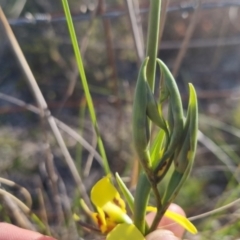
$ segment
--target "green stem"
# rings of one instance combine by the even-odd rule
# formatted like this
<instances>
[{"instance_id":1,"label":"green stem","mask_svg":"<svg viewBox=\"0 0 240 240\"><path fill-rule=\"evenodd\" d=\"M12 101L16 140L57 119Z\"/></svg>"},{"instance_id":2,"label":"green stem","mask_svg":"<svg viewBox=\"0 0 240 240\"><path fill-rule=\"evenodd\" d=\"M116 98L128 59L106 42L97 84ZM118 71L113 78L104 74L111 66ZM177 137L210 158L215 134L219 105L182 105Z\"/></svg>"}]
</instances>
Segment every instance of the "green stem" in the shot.
<instances>
[{"instance_id":1,"label":"green stem","mask_svg":"<svg viewBox=\"0 0 240 240\"><path fill-rule=\"evenodd\" d=\"M158 49L159 37L160 20L161 4L161 0L151 0L150 7L149 18L148 31L147 46L147 50L146 54L149 59L148 65L147 68L147 78L150 88L151 86L152 91L154 91L155 79L156 65L156 61Z\"/></svg>"},{"instance_id":2,"label":"green stem","mask_svg":"<svg viewBox=\"0 0 240 240\"><path fill-rule=\"evenodd\" d=\"M154 93L155 78L156 66L156 61L158 49L159 37L160 20L161 4L161 0L151 0L150 7L149 18L148 31L147 46L147 50L146 54L149 60L147 67L147 72L146 72L148 84ZM139 179L136 190L134 208L134 223L137 228L144 234L149 231L146 227L147 225L145 222L146 210L149 199L151 189L151 185L146 175L147 174L142 173L139 177Z\"/></svg>"},{"instance_id":3,"label":"green stem","mask_svg":"<svg viewBox=\"0 0 240 240\"><path fill-rule=\"evenodd\" d=\"M99 130L97 122L96 116L92 99L89 89L88 84L85 73L80 51L78 44L77 38L75 32L71 14L68 3L68 0L62 0L62 2L66 18L73 47L77 64L82 82L83 87L85 94L89 110L92 123L94 127L97 137L97 139L99 150L103 160L104 169L106 174L110 174L110 170L105 151L102 140L100 136Z\"/></svg>"},{"instance_id":4,"label":"green stem","mask_svg":"<svg viewBox=\"0 0 240 240\"><path fill-rule=\"evenodd\" d=\"M137 186L135 195L134 208L134 223L135 225L144 236L145 234L145 232L149 230L147 229L146 228L146 221L145 223L146 209L148 204L150 192L151 190L151 185L145 173L141 173L139 177L139 180Z\"/></svg>"},{"instance_id":5,"label":"green stem","mask_svg":"<svg viewBox=\"0 0 240 240\"><path fill-rule=\"evenodd\" d=\"M158 225L160 220L163 216L170 204L170 201L169 203L164 205L161 209L157 209L157 212L154 219L152 224L148 232L145 233L148 234L156 229Z\"/></svg>"}]
</instances>

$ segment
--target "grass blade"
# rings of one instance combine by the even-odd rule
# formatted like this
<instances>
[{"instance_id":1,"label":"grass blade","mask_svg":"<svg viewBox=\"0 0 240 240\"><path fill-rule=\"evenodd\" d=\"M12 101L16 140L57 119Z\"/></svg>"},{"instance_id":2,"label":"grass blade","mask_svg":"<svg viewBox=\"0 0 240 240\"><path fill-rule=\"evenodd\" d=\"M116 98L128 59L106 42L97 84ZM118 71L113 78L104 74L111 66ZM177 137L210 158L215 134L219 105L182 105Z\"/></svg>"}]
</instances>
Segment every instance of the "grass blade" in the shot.
<instances>
[{"instance_id":1,"label":"grass blade","mask_svg":"<svg viewBox=\"0 0 240 240\"><path fill-rule=\"evenodd\" d=\"M69 7L68 2L67 0L62 0L62 2L65 14L68 27L73 47L75 56L81 79L86 98L91 119L95 131L97 136L97 139L99 150L103 160L103 164L105 173L108 174L110 173L110 170L105 151L104 146L102 140L100 136L99 129L97 122L96 114L95 111L91 95L89 90L88 83L84 69L84 68L78 43L70 11Z\"/></svg>"}]
</instances>

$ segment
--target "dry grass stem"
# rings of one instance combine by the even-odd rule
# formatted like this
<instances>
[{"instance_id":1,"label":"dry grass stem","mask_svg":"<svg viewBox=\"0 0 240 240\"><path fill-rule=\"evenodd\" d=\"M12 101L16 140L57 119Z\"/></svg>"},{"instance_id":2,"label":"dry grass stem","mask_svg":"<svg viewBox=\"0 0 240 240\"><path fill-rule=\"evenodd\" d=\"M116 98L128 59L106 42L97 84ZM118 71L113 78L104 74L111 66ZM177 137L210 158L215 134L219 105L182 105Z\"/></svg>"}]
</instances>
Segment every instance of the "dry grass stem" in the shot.
<instances>
[{"instance_id":1,"label":"dry grass stem","mask_svg":"<svg viewBox=\"0 0 240 240\"><path fill-rule=\"evenodd\" d=\"M164 0L163 2L162 0L161 13L160 25L159 38L159 45L160 47L160 43L162 38L163 33L166 20L167 14L167 9L169 4L169 0Z\"/></svg>"},{"instance_id":2,"label":"dry grass stem","mask_svg":"<svg viewBox=\"0 0 240 240\"><path fill-rule=\"evenodd\" d=\"M19 205L13 197L14 196L4 193L1 190L0 194L4 201L5 205L9 211L11 215L20 227L35 231L37 231L36 230L32 223L29 221L26 213L24 215L23 211L22 206Z\"/></svg>"},{"instance_id":3,"label":"dry grass stem","mask_svg":"<svg viewBox=\"0 0 240 240\"><path fill-rule=\"evenodd\" d=\"M44 224L46 228L46 231L49 233L51 233L50 227L49 226L47 214L45 205L43 193L41 188L38 188L36 189L38 198L39 206L39 214L40 218Z\"/></svg>"},{"instance_id":4,"label":"dry grass stem","mask_svg":"<svg viewBox=\"0 0 240 240\"><path fill-rule=\"evenodd\" d=\"M125 0L126 5L127 7L130 24L134 41L134 45L135 47L138 59L139 67L145 56L144 49L143 37L141 29L137 19L136 13L135 13L133 0Z\"/></svg>"},{"instance_id":5,"label":"dry grass stem","mask_svg":"<svg viewBox=\"0 0 240 240\"><path fill-rule=\"evenodd\" d=\"M86 162L85 167L83 172L83 176L86 177L88 177L91 169L94 157L94 156L93 152L90 152ZM95 135L93 135L93 136L91 147L92 145L95 149L97 146L97 139Z\"/></svg>"},{"instance_id":6,"label":"dry grass stem","mask_svg":"<svg viewBox=\"0 0 240 240\"><path fill-rule=\"evenodd\" d=\"M200 131L198 131L198 141L200 142L215 155L216 155L219 160L223 162L224 166L225 164L226 166L233 175L238 182L240 182L240 178L239 174L235 174L237 170L236 167L232 161L232 160L220 147L209 138Z\"/></svg>"},{"instance_id":7,"label":"dry grass stem","mask_svg":"<svg viewBox=\"0 0 240 240\"><path fill-rule=\"evenodd\" d=\"M172 71L174 78L177 75L181 65L183 59L185 55L188 48L188 45L193 34L197 23L198 21L199 14L201 11L201 0L199 0L198 3L198 4L192 17L189 25L186 32L185 36L181 45L181 47L174 64L173 71Z\"/></svg>"},{"instance_id":8,"label":"dry grass stem","mask_svg":"<svg viewBox=\"0 0 240 240\"><path fill-rule=\"evenodd\" d=\"M7 185L18 190L19 190L19 191L24 197L26 201L26 204L30 209L32 205L32 201L31 196L27 189L21 186L10 180L4 178L0 178L0 183Z\"/></svg>"},{"instance_id":9,"label":"dry grass stem","mask_svg":"<svg viewBox=\"0 0 240 240\"><path fill-rule=\"evenodd\" d=\"M66 133L71 137L78 142L88 151L93 154L95 158L99 163L102 167L102 159L98 152L81 136L74 130L64 123L56 118L54 118L59 128ZM28 104L21 100L10 96L3 93L0 93L0 99L7 101L15 105L19 106L32 112L38 115L40 115L40 110L36 107L30 104Z\"/></svg>"},{"instance_id":10,"label":"dry grass stem","mask_svg":"<svg viewBox=\"0 0 240 240\"><path fill-rule=\"evenodd\" d=\"M77 170L73 160L66 146L59 130L54 119L49 110L46 102L39 88L37 83L27 62L15 37L13 33L1 8L0 9L0 18L7 36L10 42L12 48L24 73L34 95L39 107L41 111L41 116L46 118L50 126L60 148L68 166L79 189L85 201L90 205L90 201L84 185L83 186L82 180Z\"/></svg>"}]
</instances>

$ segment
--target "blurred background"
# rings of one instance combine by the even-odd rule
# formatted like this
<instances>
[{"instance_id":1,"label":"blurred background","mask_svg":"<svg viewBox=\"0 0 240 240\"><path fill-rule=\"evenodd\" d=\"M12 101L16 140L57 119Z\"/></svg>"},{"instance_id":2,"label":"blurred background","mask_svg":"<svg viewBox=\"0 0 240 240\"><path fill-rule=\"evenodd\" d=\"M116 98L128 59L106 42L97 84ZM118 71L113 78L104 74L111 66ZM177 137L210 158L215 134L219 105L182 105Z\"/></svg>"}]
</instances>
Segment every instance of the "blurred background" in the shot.
<instances>
[{"instance_id":1,"label":"blurred background","mask_svg":"<svg viewBox=\"0 0 240 240\"><path fill-rule=\"evenodd\" d=\"M158 56L167 64L174 74L186 108L188 99L188 82L192 82L197 91L199 103L200 129L198 150L192 174L176 200L186 211L189 216L194 216L217 208L238 199L240 193L239 184L240 178L239 171L240 153L239 149L240 125L240 1L236 0L163 0ZM149 0L84 0L69 0L87 77L97 114L98 122L112 171L119 173L134 190L134 163L135 157L131 138L131 119L133 94L138 72L139 66L145 55ZM39 215L54 236L60 239L78 239L82 233L69 217L72 211L80 211L78 201L83 192L79 193L80 186L76 184L65 158L46 121L36 107L35 98L12 50L2 24L0 24L0 176L9 179L26 188L31 194L33 201L33 211ZM7 18L53 116L57 119L57 123L63 138L87 191L104 174L96 152L96 140L90 120L82 85L78 73L61 2L54 0L0 0L0 4ZM196 237L188 236L189 239L236 239L240 237L239 228L239 203L217 214L202 218L194 222L201 233ZM13 214L13 210L3 197L0 207L0 220L39 230L39 226L26 219L22 222ZM18 187L1 186L23 200ZM94 239L90 235L85 233L85 239ZM88 142L89 146L84 145L83 140Z\"/></svg>"}]
</instances>

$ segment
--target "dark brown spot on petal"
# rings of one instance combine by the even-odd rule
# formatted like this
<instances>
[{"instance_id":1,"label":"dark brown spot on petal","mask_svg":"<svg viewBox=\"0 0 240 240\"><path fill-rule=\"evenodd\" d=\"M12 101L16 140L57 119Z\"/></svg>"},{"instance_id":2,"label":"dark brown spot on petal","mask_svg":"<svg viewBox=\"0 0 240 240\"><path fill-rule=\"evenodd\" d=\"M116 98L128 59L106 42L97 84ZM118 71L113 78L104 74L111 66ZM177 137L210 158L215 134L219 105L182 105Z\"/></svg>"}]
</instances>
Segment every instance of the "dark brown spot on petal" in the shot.
<instances>
[{"instance_id":1,"label":"dark brown spot on petal","mask_svg":"<svg viewBox=\"0 0 240 240\"><path fill-rule=\"evenodd\" d=\"M99 215L96 216L97 220L98 223L97 223L99 227L100 228L103 224L101 219Z\"/></svg>"},{"instance_id":2,"label":"dark brown spot on petal","mask_svg":"<svg viewBox=\"0 0 240 240\"><path fill-rule=\"evenodd\" d=\"M118 199L114 198L113 200L114 204L121 208L121 206Z\"/></svg>"},{"instance_id":3,"label":"dark brown spot on petal","mask_svg":"<svg viewBox=\"0 0 240 240\"><path fill-rule=\"evenodd\" d=\"M107 218L111 218L110 217L106 212L104 212L106 220Z\"/></svg>"}]
</instances>

